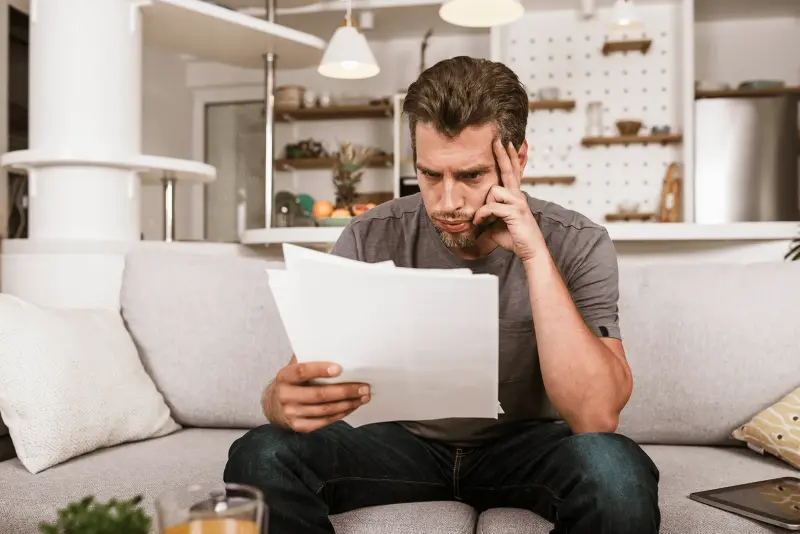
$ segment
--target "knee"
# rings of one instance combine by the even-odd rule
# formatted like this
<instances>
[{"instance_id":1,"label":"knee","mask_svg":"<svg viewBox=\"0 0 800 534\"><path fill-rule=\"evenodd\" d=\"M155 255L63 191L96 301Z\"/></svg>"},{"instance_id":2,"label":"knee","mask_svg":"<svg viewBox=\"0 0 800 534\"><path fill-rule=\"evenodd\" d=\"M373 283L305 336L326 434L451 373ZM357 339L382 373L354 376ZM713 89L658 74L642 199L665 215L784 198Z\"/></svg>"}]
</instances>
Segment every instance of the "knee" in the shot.
<instances>
[{"instance_id":1,"label":"knee","mask_svg":"<svg viewBox=\"0 0 800 534\"><path fill-rule=\"evenodd\" d=\"M654 463L636 443L622 435L610 433L588 433L573 436L569 438L573 443L581 472L579 479L584 488L583 495L590 495L602 522L611 527L604 531L623 533L640 533L657 532L660 521L660 514L658 506L658 489L659 473Z\"/></svg>"},{"instance_id":2,"label":"knee","mask_svg":"<svg viewBox=\"0 0 800 534\"><path fill-rule=\"evenodd\" d=\"M253 484L279 475L280 471L297 459L299 451L298 442L303 437L271 425L264 425L257 428L249 430L246 434L234 441L230 448L223 478L225 482L248 484Z\"/></svg>"}]
</instances>

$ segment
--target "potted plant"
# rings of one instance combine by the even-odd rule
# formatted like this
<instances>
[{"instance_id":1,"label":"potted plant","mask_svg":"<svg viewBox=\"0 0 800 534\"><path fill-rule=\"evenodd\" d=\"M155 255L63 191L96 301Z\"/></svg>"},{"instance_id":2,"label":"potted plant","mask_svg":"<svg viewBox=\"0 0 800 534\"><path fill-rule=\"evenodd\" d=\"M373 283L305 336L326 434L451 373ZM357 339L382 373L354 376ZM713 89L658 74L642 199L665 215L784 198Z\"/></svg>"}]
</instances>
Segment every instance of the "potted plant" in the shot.
<instances>
[{"instance_id":1,"label":"potted plant","mask_svg":"<svg viewBox=\"0 0 800 534\"><path fill-rule=\"evenodd\" d=\"M357 187L360 182L366 165L373 152L372 148L356 146L349 142L341 142L333 172L333 183L335 190L335 208L347 210L351 216L354 215L352 207L357 197Z\"/></svg>"},{"instance_id":2,"label":"potted plant","mask_svg":"<svg viewBox=\"0 0 800 534\"><path fill-rule=\"evenodd\" d=\"M139 506L142 500L141 495L128 500L122 500L112 499L105 503L96 502L94 496L88 496L78 501L71 503L65 508L59 510L57 518L53 523L41 523L39 527L41 534L149 534L152 524L152 520Z\"/></svg>"}]
</instances>

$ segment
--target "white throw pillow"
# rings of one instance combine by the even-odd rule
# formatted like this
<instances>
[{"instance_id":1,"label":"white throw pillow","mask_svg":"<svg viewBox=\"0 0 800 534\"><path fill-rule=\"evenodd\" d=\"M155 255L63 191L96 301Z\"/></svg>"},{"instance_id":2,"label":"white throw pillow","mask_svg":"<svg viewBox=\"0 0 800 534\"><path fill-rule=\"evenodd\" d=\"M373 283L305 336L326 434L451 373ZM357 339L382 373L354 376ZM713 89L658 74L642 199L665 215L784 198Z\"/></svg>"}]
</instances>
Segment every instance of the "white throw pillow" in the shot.
<instances>
[{"instance_id":1,"label":"white throw pillow","mask_svg":"<svg viewBox=\"0 0 800 534\"><path fill-rule=\"evenodd\" d=\"M43 308L9 295L0 294L0 414L8 427L19 459L30 472L36 473L72 458L98 449L133 441L163 436L181 428L174 421L163 398L146 372L119 313L108 310L60 310Z\"/></svg>"}]
</instances>

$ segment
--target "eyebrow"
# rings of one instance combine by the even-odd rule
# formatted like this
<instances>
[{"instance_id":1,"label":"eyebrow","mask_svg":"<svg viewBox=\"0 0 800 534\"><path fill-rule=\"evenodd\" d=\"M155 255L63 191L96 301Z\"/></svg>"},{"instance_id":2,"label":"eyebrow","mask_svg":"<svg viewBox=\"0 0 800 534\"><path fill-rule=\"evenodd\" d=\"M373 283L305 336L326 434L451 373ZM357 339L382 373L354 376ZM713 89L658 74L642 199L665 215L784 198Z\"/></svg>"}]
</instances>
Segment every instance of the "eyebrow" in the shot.
<instances>
[{"instance_id":1,"label":"eyebrow","mask_svg":"<svg viewBox=\"0 0 800 534\"><path fill-rule=\"evenodd\" d=\"M481 172L487 172L492 169L492 165L484 164L476 165L454 171L454 175L458 175L471 174ZM418 163L416 166L418 170L428 174L437 175L442 173L438 171L434 171Z\"/></svg>"}]
</instances>

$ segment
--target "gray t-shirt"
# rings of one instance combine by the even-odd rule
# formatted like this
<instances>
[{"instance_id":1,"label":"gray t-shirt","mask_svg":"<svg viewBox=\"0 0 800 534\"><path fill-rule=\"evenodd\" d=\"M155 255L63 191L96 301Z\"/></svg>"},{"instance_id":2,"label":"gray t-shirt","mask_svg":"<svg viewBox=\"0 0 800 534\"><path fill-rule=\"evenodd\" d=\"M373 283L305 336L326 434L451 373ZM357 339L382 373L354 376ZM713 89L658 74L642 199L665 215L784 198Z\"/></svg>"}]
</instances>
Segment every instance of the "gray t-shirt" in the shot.
<instances>
[{"instance_id":1,"label":"gray t-shirt","mask_svg":"<svg viewBox=\"0 0 800 534\"><path fill-rule=\"evenodd\" d=\"M499 247L485 257L474 260L463 260L447 248L441 240L427 214L420 195L416 194L387 202L355 218L343 232L331 252L336 255L370 263L392 260L399 267L424 268L470 268L473 272L495 274L499 280L499 399L504 412L498 419L450 419L401 423L410 431L423 437L442 441L455 446L472 446L514 430L515 423L526 421L559 420L558 416L548 399L542 381L526 276L522 262L513 253ZM557 205L528 196L528 203L540 227L550 252L586 324L599 336L621 338L618 323L618 270L615 248L606 230L580 214Z\"/></svg>"}]
</instances>

